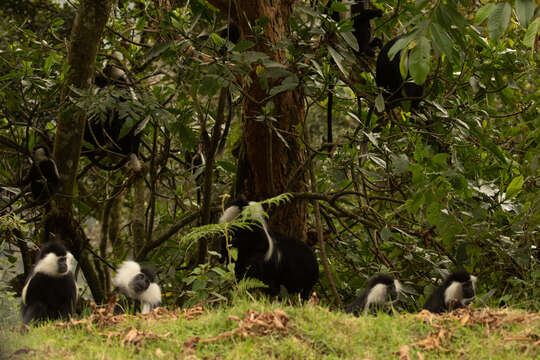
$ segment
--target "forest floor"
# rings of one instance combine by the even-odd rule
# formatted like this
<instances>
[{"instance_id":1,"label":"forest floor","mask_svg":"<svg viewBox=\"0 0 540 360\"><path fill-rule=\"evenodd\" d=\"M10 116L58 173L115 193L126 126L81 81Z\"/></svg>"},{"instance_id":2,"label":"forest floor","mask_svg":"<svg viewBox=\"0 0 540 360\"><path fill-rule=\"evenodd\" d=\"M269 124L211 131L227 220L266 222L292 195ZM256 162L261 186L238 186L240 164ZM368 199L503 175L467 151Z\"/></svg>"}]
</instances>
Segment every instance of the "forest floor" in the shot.
<instances>
[{"instance_id":1,"label":"forest floor","mask_svg":"<svg viewBox=\"0 0 540 360\"><path fill-rule=\"evenodd\" d=\"M90 316L65 322L55 322L35 327L17 325L0 330L1 345L4 357L11 359L258 359L400 359L540 359L540 313L506 309L461 309L439 317L424 311L420 313L355 317L317 305L291 306L277 302L251 302L242 300L233 305L207 309L201 306L185 309L170 310L159 308L146 315L125 315L113 316L107 308L95 308Z\"/></svg>"}]
</instances>

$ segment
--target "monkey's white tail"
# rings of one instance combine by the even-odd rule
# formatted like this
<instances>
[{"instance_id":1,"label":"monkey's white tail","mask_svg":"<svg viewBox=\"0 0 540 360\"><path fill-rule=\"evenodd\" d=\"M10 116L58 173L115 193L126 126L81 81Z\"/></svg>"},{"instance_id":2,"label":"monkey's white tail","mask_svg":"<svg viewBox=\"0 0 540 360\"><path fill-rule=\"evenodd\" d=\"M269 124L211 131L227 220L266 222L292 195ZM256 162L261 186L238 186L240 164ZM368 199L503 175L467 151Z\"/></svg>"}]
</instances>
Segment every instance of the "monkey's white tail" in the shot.
<instances>
[{"instance_id":1,"label":"monkey's white tail","mask_svg":"<svg viewBox=\"0 0 540 360\"><path fill-rule=\"evenodd\" d=\"M263 215L264 210L260 204L252 201L248 204L254 207L253 217L257 219L261 224L264 232L267 238L268 244L268 249L265 255L264 260L269 261L274 251L274 239L270 236L267 222Z\"/></svg>"},{"instance_id":2,"label":"monkey's white tail","mask_svg":"<svg viewBox=\"0 0 540 360\"><path fill-rule=\"evenodd\" d=\"M268 249L265 255L264 260L269 261L274 251L274 239L270 236L267 222L263 215L264 211L262 207L259 203L252 201L248 203L251 207L250 212L251 217L258 221L261 225L267 239L268 243ZM234 205L227 208L219 219L219 224L224 223L232 221L235 217L236 218L241 212L240 206Z\"/></svg>"}]
</instances>

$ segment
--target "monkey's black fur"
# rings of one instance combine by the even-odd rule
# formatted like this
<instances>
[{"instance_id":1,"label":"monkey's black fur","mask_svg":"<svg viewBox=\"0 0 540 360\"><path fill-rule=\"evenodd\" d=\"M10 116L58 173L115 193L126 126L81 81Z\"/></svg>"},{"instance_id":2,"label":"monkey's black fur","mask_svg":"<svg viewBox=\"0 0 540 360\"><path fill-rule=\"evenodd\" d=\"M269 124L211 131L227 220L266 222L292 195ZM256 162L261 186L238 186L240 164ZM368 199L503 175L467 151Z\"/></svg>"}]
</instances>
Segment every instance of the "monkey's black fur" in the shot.
<instances>
[{"instance_id":1,"label":"monkey's black fur","mask_svg":"<svg viewBox=\"0 0 540 360\"><path fill-rule=\"evenodd\" d=\"M378 38L374 38L372 41L371 19L383 16L383 11L379 9L367 9L366 4L367 0L359 0L351 5L351 15L353 23L353 34L357 41L359 49L356 53L357 56L364 55L368 57L374 57L374 49L382 46L382 41ZM329 85L327 111L327 143L333 143L332 115L333 101L333 94L335 86L334 80L333 79ZM338 12L334 11L331 16L333 20L338 21L340 20L340 15ZM325 9L327 13L332 3L330 0ZM335 35L330 38L335 40Z\"/></svg>"},{"instance_id":2,"label":"monkey's black fur","mask_svg":"<svg viewBox=\"0 0 540 360\"><path fill-rule=\"evenodd\" d=\"M378 9L366 9L365 2L368 0L359 0L351 6L351 14L353 18L353 23L354 29L353 33L358 43L359 49L357 55L364 54L370 57L374 56L373 49L379 47L383 44L379 38L374 38L372 41L372 36L370 20L377 17L381 17L383 14L382 10Z\"/></svg>"},{"instance_id":3,"label":"monkey's black fur","mask_svg":"<svg viewBox=\"0 0 540 360\"><path fill-rule=\"evenodd\" d=\"M356 316L363 312L367 312L371 308L386 308L396 301L401 290L401 284L391 276L387 274L378 274L371 277L368 282L366 289L356 298L349 304L345 310L346 313L352 313Z\"/></svg>"},{"instance_id":4,"label":"monkey's black fur","mask_svg":"<svg viewBox=\"0 0 540 360\"><path fill-rule=\"evenodd\" d=\"M235 273L238 280L247 277L259 279L268 286L267 293L274 296L279 294L281 285L285 286L289 293L300 293L303 300L309 299L312 289L318 278L318 264L315 256L311 248L299 240L266 228L271 239L268 239L260 222L264 222L263 226L267 227L265 219L253 219L251 228L233 228L232 233L232 246L238 248L238 258L235 265ZM233 220L229 218L222 221L227 211L236 206L239 214L245 206L251 204L243 200L237 200L229 206L219 222L227 222ZM222 252L223 256L227 257L227 251L225 246Z\"/></svg>"},{"instance_id":5,"label":"monkey's black fur","mask_svg":"<svg viewBox=\"0 0 540 360\"><path fill-rule=\"evenodd\" d=\"M401 75L399 66L401 57L401 52L397 53L391 61L388 54L392 47L400 37L396 37L384 45L378 56L376 66L376 75L375 79L378 86L384 88L387 92L385 98L390 104L387 106L391 107L395 106L403 97L414 98L411 102L411 108L417 108L423 95L424 86L415 84L409 78L404 81Z\"/></svg>"},{"instance_id":6,"label":"monkey's black fur","mask_svg":"<svg viewBox=\"0 0 540 360\"><path fill-rule=\"evenodd\" d=\"M65 246L57 242L51 242L43 245L40 251L37 262L27 280L22 293L22 302L21 306L23 321L26 324L32 321L40 321L62 319L66 319L73 313L77 297L77 290L75 280L71 268L70 263L72 255L66 250Z\"/></svg>"},{"instance_id":7,"label":"monkey's black fur","mask_svg":"<svg viewBox=\"0 0 540 360\"><path fill-rule=\"evenodd\" d=\"M53 158L51 157L49 149L43 145L37 145L32 152L32 164L29 172L22 182L23 186L30 184L30 187L33 199L36 204L45 204L58 189L60 179L56 164Z\"/></svg>"},{"instance_id":8,"label":"monkey's black fur","mask_svg":"<svg viewBox=\"0 0 540 360\"><path fill-rule=\"evenodd\" d=\"M130 119L127 117L121 119L119 108L128 101L127 97L120 96L116 100L116 104L110 109L106 118L100 117L94 117L87 120L85 128L82 155L87 156L93 164L104 170L114 170L119 168L124 165L127 161L133 160L135 169L141 168L137 158L143 132L145 121L141 120L136 123L130 124L131 128L124 134L123 128ZM129 83L125 74L122 70L111 65L107 65L102 74L96 75L95 84L101 89L114 85L127 91L129 90ZM100 162L103 158L114 153L122 159L114 165L110 165Z\"/></svg>"},{"instance_id":9,"label":"monkey's black fur","mask_svg":"<svg viewBox=\"0 0 540 360\"><path fill-rule=\"evenodd\" d=\"M424 304L423 308L433 313L439 313L463 307L475 297L476 293L476 277L470 275L466 270L458 270L453 272L444 280L442 284L435 289Z\"/></svg>"}]
</instances>

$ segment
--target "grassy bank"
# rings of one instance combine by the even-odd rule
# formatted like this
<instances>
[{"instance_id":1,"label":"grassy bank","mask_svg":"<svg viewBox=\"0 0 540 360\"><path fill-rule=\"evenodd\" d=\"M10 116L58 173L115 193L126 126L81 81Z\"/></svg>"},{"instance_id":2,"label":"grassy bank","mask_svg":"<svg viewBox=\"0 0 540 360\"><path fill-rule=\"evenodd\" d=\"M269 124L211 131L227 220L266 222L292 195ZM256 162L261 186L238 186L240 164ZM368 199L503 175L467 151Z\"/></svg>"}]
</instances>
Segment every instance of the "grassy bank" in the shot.
<instances>
[{"instance_id":1,"label":"grassy bank","mask_svg":"<svg viewBox=\"0 0 540 360\"><path fill-rule=\"evenodd\" d=\"M357 318L338 312L332 312L323 307L310 305L294 307L279 303L266 303L239 301L233 306L214 309L200 307L184 310L179 309L172 311L157 309L152 314L135 316L110 316L105 309L96 309L91 316L64 323L51 323L38 327L26 328L19 325L3 329L1 335L5 354L14 359L157 359L196 358L219 359L265 359L269 358L292 359L346 358L355 359L519 359L540 357L540 314L506 309L464 309L441 317L423 313L419 314L369 316Z\"/></svg>"}]
</instances>

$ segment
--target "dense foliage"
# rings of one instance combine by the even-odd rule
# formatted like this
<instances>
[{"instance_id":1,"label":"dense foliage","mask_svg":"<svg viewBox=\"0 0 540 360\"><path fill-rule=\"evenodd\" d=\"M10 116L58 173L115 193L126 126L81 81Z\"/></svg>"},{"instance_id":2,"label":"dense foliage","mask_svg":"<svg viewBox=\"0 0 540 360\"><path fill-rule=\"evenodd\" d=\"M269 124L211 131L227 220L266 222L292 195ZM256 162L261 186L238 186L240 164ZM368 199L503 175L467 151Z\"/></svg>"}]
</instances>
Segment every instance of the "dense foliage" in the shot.
<instances>
[{"instance_id":1,"label":"dense foliage","mask_svg":"<svg viewBox=\"0 0 540 360\"><path fill-rule=\"evenodd\" d=\"M222 228L197 227L199 216L197 197L203 169L191 160L200 141L224 113L219 101L221 88L231 90L232 129L214 167L212 192L215 220L239 170L235 167L242 131L241 110L242 99L251 95L241 91L253 68L269 96L258 119L271 129L279 115L271 96L299 88L307 98L305 128L297 133L312 162L316 193L292 195L289 199L308 198L320 202L326 254L339 295L345 302L376 271L395 272L408 286L407 308L416 309L444 270L462 266L480 277L480 292L488 302L539 308L540 275L538 242L540 226L540 135L538 31L540 24L533 0L482 3L464 0L447 2L372 1L385 15L374 20L375 35L386 41L398 35L404 35L390 53L401 51L401 71L427 87L420 108L412 111L407 104L389 109L374 81L375 58L355 55L359 45L351 34L352 24L341 3L315 5L299 0L289 21L291 31L277 50L286 51L289 64L276 63L268 54L250 50L257 41L265 41L265 19L253 19L250 37L234 45L226 40L229 30L227 16L205 1L120 1L109 21L97 62L98 70L112 63L124 69L138 96L120 109L120 116L131 119L127 127L148 118L141 155L146 168L141 189L129 167L107 173L81 158L75 203L75 215L85 231L104 285L111 281L103 260L116 265L134 249L136 257L156 264L168 303L195 303L201 300L225 301L234 281L228 268L215 262L217 245L211 244L211 262L197 265L192 256L199 238L213 239ZM8 1L0 5L0 124L0 216L2 268L12 274L22 251L36 240L43 208L30 206L30 198L19 193L33 145L44 142L53 147L61 91L66 77L66 43L75 9L46 0L27 2ZM103 116L121 88L103 92L78 92L79 97L68 99L90 118ZM335 142L327 145L325 137L328 91L333 85ZM322 275L316 289L323 301L334 304L327 276ZM145 234L133 244L136 224L142 224ZM315 214L310 210L310 236L315 232ZM339 22L327 14L334 11L344 13ZM320 259L324 255L318 245L314 246Z\"/></svg>"}]
</instances>

